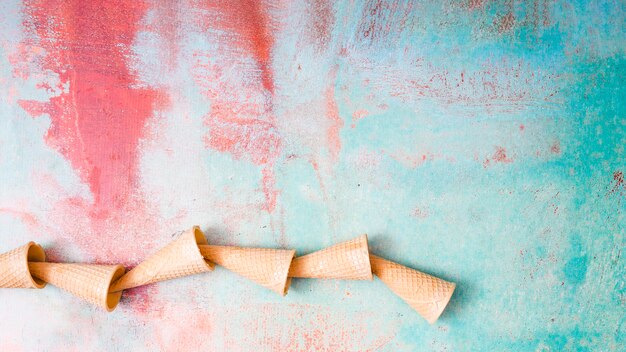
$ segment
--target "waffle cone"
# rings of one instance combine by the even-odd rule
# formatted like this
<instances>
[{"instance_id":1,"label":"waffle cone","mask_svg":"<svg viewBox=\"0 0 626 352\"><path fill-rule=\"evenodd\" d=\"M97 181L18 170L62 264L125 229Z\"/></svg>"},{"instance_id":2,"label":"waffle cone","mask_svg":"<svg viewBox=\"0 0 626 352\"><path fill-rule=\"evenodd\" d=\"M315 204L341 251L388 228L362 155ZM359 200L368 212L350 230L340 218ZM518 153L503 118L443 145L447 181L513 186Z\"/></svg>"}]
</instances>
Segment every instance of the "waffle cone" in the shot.
<instances>
[{"instance_id":1,"label":"waffle cone","mask_svg":"<svg viewBox=\"0 0 626 352\"><path fill-rule=\"evenodd\" d=\"M367 235L362 235L357 238L293 259L289 273L289 277L329 279L362 280L372 280L372 273L370 264Z\"/></svg>"},{"instance_id":2,"label":"waffle cone","mask_svg":"<svg viewBox=\"0 0 626 352\"><path fill-rule=\"evenodd\" d=\"M431 324L437 320L447 305L452 295L456 285L455 284L421 272L384 259L371 254L370 258L373 273L395 293L399 296L413 308Z\"/></svg>"},{"instance_id":3,"label":"waffle cone","mask_svg":"<svg viewBox=\"0 0 626 352\"><path fill-rule=\"evenodd\" d=\"M110 312L114 310L121 298L122 292L110 293L110 287L112 282L123 275L126 269L119 265L102 265L32 262L30 262L29 267L33 276L71 293L93 304L103 308Z\"/></svg>"},{"instance_id":4,"label":"waffle cone","mask_svg":"<svg viewBox=\"0 0 626 352\"><path fill-rule=\"evenodd\" d=\"M287 293L290 282L288 275L291 262L295 254L295 250L270 249L262 248L249 248L222 246L204 245L199 246L202 254L206 259L240 275L245 277L283 296Z\"/></svg>"},{"instance_id":5,"label":"waffle cone","mask_svg":"<svg viewBox=\"0 0 626 352\"><path fill-rule=\"evenodd\" d=\"M152 283L176 278L213 270L213 264L205 260L199 250L198 245L207 245L206 239L199 227L196 226L191 229L184 232L176 239L127 273L111 286L112 292L119 291Z\"/></svg>"},{"instance_id":6,"label":"waffle cone","mask_svg":"<svg viewBox=\"0 0 626 352\"><path fill-rule=\"evenodd\" d=\"M46 282L32 276L27 262L45 262L45 254L41 246L33 242L28 242L27 244L0 255L0 288L43 288L46 284Z\"/></svg>"}]
</instances>

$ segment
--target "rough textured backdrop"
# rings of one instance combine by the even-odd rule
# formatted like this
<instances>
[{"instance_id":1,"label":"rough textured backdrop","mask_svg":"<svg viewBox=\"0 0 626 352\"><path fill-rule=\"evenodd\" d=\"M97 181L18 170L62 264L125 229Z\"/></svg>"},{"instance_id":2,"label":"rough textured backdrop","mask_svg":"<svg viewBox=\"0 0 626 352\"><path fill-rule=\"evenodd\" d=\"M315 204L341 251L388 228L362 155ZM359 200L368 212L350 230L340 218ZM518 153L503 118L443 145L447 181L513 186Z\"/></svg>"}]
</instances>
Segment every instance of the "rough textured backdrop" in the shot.
<instances>
[{"instance_id":1,"label":"rough textured backdrop","mask_svg":"<svg viewBox=\"0 0 626 352\"><path fill-rule=\"evenodd\" d=\"M170 241L172 233L199 223L212 243L295 248L301 254L368 232L375 253L458 283L458 290L440 321L431 327L379 282L296 281L285 299L225 270L127 291L118 309L109 315L55 288L0 291L0 350L251 350L511 350L560 351L564 349L623 351L626 347L625 227L626 197L626 116L625 6L623 1L386 1L324 1L5 0L0 3L0 246L2 252L34 239L45 246L52 261L135 264Z\"/></svg>"}]
</instances>

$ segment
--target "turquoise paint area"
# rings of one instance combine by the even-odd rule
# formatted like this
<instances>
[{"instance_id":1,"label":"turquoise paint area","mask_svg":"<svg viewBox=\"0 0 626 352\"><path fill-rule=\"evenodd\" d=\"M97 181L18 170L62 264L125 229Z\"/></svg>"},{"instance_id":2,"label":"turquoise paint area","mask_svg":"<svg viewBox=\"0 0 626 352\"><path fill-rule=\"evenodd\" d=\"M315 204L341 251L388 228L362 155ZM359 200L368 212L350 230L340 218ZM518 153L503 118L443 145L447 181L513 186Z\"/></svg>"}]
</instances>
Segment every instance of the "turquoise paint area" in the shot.
<instances>
[{"instance_id":1,"label":"turquoise paint area","mask_svg":"<svg viewBox=\"0 0 626 352\"><path fill-rule=\"evenodd\" d=\"M275 39L271 59L276 89L272 104L282 148L272 168L277 195L276 210L265 211L261 167L243 158L206 148L205 139L211 132L203 120L214 106L203 91L216 77L197 77L197 52L207 54L206 63L222 68L222 75L254 76L258 71L247 56L242 64L220 41L229 36L199 29L193 10L177 24L180 53L170 68L159 59L161 34L147 29L140 33L132 50L138 77L145 85L163 88L170 96L170 106L151 119L141 147L137 197L146 197L150 215L165 225L153 235L165 245L171 232L199 223L215 244L295 248L300 255L367 232L373 253L457 283L456 293L439 321L432 326L379 282L341 282L294 280L288 296L282 298L220 268L205 277L178 280L127 295L116 312L107 315L56 289L22 293L0 291L0 314L13 322L0 330L0 349L65 350L72 346L85 350L221 350L542 351L626 351L626 186L618 175L626 174L626 5L619 1L470 1L391 1L378 8L373 1L340 1L330 5L332 16L324 42L310 38L315 0L270 6ZM33 239L53 248L58 259L89 260L77 247L64 248L62 225L71 217L57 212L53 200L92 196L66 160L42 141L50 121L45 115L33 120L18 106L17 99L45 99L33 80L14 79L9 58L20 42L20 1L11 0L0 5L0 157L0 208L19 206L41 220L29 225L13 213L0 212L0 251ZM333 100L342 126L337 129L340 145L335 158L329 133L328 100ZM206 318L208 327L194 327L194 337L170 346L171 336L185 336L191 316ZM58 183L54 191L40 192L41 174L50 174ZM239 96L257 103L266 96ZM181 2L181 9L192 8L196 2ZM151 1L153 10L166 2Z\"/></svg>"}]
</instances>

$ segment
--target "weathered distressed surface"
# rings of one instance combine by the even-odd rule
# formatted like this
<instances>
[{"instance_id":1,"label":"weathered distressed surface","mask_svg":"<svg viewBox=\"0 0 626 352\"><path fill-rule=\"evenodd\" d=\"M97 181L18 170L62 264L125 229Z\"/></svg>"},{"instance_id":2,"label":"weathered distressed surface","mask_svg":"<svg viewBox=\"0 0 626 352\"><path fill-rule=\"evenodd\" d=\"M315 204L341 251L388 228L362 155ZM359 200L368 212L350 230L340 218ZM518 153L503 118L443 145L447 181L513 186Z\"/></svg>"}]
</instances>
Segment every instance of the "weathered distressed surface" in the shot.
<instances>
[{"instance_id":1,"label":"weathered distressed surface","mask_svg":"<svg viewBox=\"0 0 626 352\"><path fill-rule=\"evenodd\" d=\"M219 267L213 272L127 291L115 313L107 314L51 286L43 290L1 290L0 350L320 350L522 350L535 351L588 350L623 351L626 347L625 221L626 203L625 8L621 1L353 1L69 0L3 0L0 9L0 251L8 250L33 240L45 246L50 260L134 265L169 242L173 233L200 223L211 244L295 248L300 255L367 232L372 252L459 284L444 316L432 327L377 280L361 282L295 280L284 298Z\"/></svg>"}]
</instances>

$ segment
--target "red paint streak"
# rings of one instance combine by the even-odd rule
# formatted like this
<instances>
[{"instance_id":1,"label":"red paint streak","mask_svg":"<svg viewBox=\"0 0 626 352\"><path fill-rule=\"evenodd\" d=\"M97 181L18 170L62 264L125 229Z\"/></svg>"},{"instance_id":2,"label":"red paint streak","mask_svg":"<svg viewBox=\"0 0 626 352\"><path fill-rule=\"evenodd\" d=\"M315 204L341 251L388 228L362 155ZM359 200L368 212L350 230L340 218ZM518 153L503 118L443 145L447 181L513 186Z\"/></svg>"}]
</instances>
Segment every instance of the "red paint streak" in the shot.
<instances>
[{"instance_id":1,"label":"red paint streak","mask_svg":"<svg viewBox=\"0 0 626 352\"><path fill-rule=\"evenodd\" d=\"M53 71L58 75L61 83L70 85L67 90L45 102L21 101L20 105L34 117L46 113L50 115L51 126L46 135L46 142L66 157L77 171L84 182L88 183L95 199L95 206L102 210L113 210L124 204L135 187L136 177L137 146L146 120L150 118L159 94L153 90L133 87L137 84L135 75L128 67L128 57L137 28L136 24L147 10L141 1L64 1L26 0L24 6L28 16L24 25L46 51L47 55L42 64L42 69Z\"/></svg>"},{"instance_id":2,"label":"red paint streak","mask_svg":"<svg viewBox=\"0 0 626 352\"><path fill-rule=\"evenodd\" d=\"M262 188L265 198L264 209L271 213L275 208L278 192L274 189L275 181L273 166L281 151L282 143L280 136L274 125L273 116L264 104L241 101L227 97L219 91L221 86L227 92L236 89L234 85L220 78L216 80L221 83L217 88L207 87L207 93L212 99L211 111L205 118L204 122L210 129L209 134L205 139L206 146L221 152L228 152L236 159L248 160L257 165L262 166Z\"/></svg>"},{"instance_id":3,"label":"red paint streak","mask_svg":"<svg viewBox=\"0 0 626 352\"><path fill-rule=\"evenodd\" d=\"M202 7L215 13L215 15L204 19L203 24L208 27L235 34L235 38L230 38L228 45L235 45L242 49L246 52L251 53L260 69L260 76L263 87L268 91L272 93L274 92L273 72L271 66L271 52L274 44L274 40L268 7L269 5L264 2L256 0L240 0L236 2L225 2L205 1L202 5Z\"/></svg>"},{"instance_id":4,"label":"red paint streak","mask_svg":"<svg viewBox=\"0 0 626 352\"><path fill-rule=\"evenodd\" d=\"M417 218L422 219L428 218L430 214L429 209L416 207L414 210L412 215Z\"/></svg>"},{"instance_id":5,"label":"red paint streak","mask_svg":"<svg viewBox=\"0 0 626 352\"><path fill-rule=\"evenodd\" d=\"M624 176L622 171L617 171L613 173L613 178L616 187L624 187Z\"/></svg>"},{"instance_id":6,"label":"red paint streak","mask_svg":"<svg viewBox=\"0 0 626 352\"><path fill-rule=\"evenodd\" d=\"M561 152L560 142L558 141L556 141L551 145L550 150L553 154L560 154Z\"/></svg>"},{"instance_id":7,"label":"red paint streak","mask_svg":"<svg viewBox=\"0 0 626 352\"><path fill-rule=\"evenodd\" d=\"M317 179L320 186L321 193L324 200L326 202L328 201L326 188L322 178L322 174L321 173L319 164L315 160L311 159L310 162L315 172L316 176Z\"/></svg>"},{"instance_id":8,"label":"red paint streak","mask_svg":"<svg viewBox=\"0 0 626 352\"><path fill-rule=\"evenodd\" d=\"M271 212L275 209L279 192L274 189L275 184L274 165L281 152L283 142L277 130L273 108L274 84L271 66L271 53L274 42L271 19L269 12L271 4L252 0L245 0L235 3L212 2L208 1L199 4L205 15L197 17L201 26L210 31L218 31L218 50L206 53L200 52L195 53L196 62L193 68L194 79L211 102L211 111L205 118L205 125L209 127L209 134L205 140L207 147L223 152L228 152L236 159L248 160L262 167L261 187L265 197L264 209ZM240 77L234 77L223 69L235 66L243 73ZM250 70L248 61L251 55L257 67Z\"/></svg>"},{"instance_id":9,"label":"red paint streak","mask_svg":"<svg viewBox=\"0 0 626 352\"><path fill-rule=\"evenodd\" d=\"M159 50L158 59L160 63L159 68L167 69L169 71L175 69L180 49L180 42L183 40L180 35L182 18L181 9L178 2L172 1L163 1L156 3L151 8L153 15L146 18L148 20L152 19L142 30L152 33L162 40L158 42Z\"/></svg>"},{"instance_id":10,"label":"red paint streak","mask_svg":"<svg viewBox=\"0 0 626 352\"><path fill-rule=\"evenodd\" d=\"M144 315L148 314L153 309L159 307L155 307L153 302L157 294L156 285L147 285L145 286L141 286L131 289L125 291L121 301L122 305L126 306L133 310L136 314Z\"/></svg>"},{"instance_id":11,"label":"red paint streak","mask_svg":"<svg viewBox=\"0 0 626 352\"><path fill-rule=\"evenodd\" d=\"M344 125L344 120L340 117L337 104L334 97L335 89L333 84L331 84L326 91L326 106L327 114L330 124L327 131L327 139L330 156L333 161L337 161L341 148L341 142L340 131Z\"/></svg>"},{"instance_id":12,"label":"red paint streak","mask_svg":"<svg viewBox=\"0 0 626 352\"><path fill-rule=\"evenodd\" d=\"M559 75L547 72L538 73L528 64L521 60L513 62L507 59L495 61L489 60L482 63L480 69L469 71L465 68L452 69L440 67L435 63L425 63L418 61L408 70L391 70L384 73L390 83L390 94L406 101L425 98L436 100L451 107L467 106L484 108L490 111L517 112L534 104L543 104L547 101L558 101L562 99L554 87L554 81L559 79ZM464 73L462 78L460 72Z\"/></svg>"},{"instance_id":13,"label":"red paint streak","mask_svg":"<svg viewBox=\"0 0 626 352\"><path fill-rule=\"evenodd\" d=\"M483 166L486 168L492 164L493 163L512 163L513 161L512 159L507 156L507 154L506 149L500 146L496 146L496 150L492 156L488 158L483 162Z\"/></svg>"},{"instance_id":14,"label":"red paint streak","mask_svg":"<svg viewBox=\"0 0 626 352\"><path fill-rule=\"evenodd\" d=\"M388 45L397 41L405 30L409 28L411 23L410 19L416 2L401 2L398 0L385 1L379 0L368 0L365 4L357 29L358 33L358 38L361 43L368 45L377 44Z\"/></svg>"},{"instance_id":15,"label":"red paint streak","mask_svg":"<svg viewBox=\"0 0 626 352\"><path fill-rule=\"evenodd\" d=\"M142 325L150 331L150 338L145 341L145 347L148 349L154 349L162 351L204 351L208 349L212 346L215 340L213 334L213 322L218 321L209 310L204 309L197 307L190 308L188 304L160 302L162 306L156 307L156 311L148 313L144 319ZM228 348L224 350L232 350Z\"/></svg>"},{"instance_id":16,"label":"red paint streak","mask_svg":"<svg viewBox=\"0 0 626 352\"><path fill-rule=\"evenodd\" d=\"M409 153L403 150L399 150L394 152L389 152L389 156L396 160L405 166L413 169L423 165L427 162L431 162L437 159L441 159L445 157L441 155L436 155L432 152L420 153L415 154Z\"/></svg>"},{"instance_id":17,"label":"red paint streak","mask_svg":"<svg viewBox=\"0 0 626 352\"><path fill-rule=\"evenodd\" d=\"M247 334L243 338L237 331L225 332L223 339L227 344L227 350L249 350L254 347L260 350L286 351L361 351L398 350L397 346L385 349L384 346L390 344L399 331L399 325L395 322L381 326L371 322L383 316L374 311L347 312L323 306L272 304L259 305L259 304L237 307L239 311L244 311L250 313L237 316L238 326L244 327ZM276 315L288 319L291 323L282 325L281 329L275 330Z\"/></svg>"},{"instance_id":18,"label":"red paint streak","mask_svg":"<svg viewBox=\"0 0 626 352\"><path fill-rule=\"evenodd\" d=\"M514 15L510 12L500 18L498 26L498 29L499 33L502 33L510 31L513 27L515 23L515 19Z\"/></svg>"},{"instance_id":19,"label":"red paint streak","mask_svg":"<svg viewBox=\"0 0 626 352\"><path fill-rule=\"evenodd\" d=\"M352 115L352 121L355 122L356 122L366 117L370 113L366 110L364 109L359 109L355 111L354 112Z\"/></svg>"},{"instance_id":20,"label":"red paint streak","mask_svg":"<svg viewBox=\"0 0 626 352\"><path fill-rule=\"evenodd\" d=\"M469 10L474 10L479 9L484 7L486 1L480 0L469 0L468 6Z\"/></svg>"},{"instance_id":21,"label":"red paint streak","mask_svg":"<svg viewBox=\"0 0 626 352\"><path fill-rule=\"evenodd\" d=\"M39 222L37 218L32 213L17 209L5 207L2 208L0 208L0 213L5 213L19 219L26 225L31 229L37 228L39 226Z\"/></svg>"},{"instance_id":22,"label":"red paint streak","mask_svg":"<svg viewBox=\"0 0 626 352\"><path fill-rule=\"evenodd\" d=\"M618 170L613 173L613 182L612 180L613 185L609 193L614 194L618 194L618 192L621 196L626 190L626 184L624 179L624 175L622 171Z\"/></svg>"},{"instance_id":23,"label":"red paint streak","mask_svg":"<svg viewBox=\"0 0 626 352\"><path fill-rule=\"evenodd\" d=\"M310 39L320 50L325 49L328 45L330 37L335 20L333 9L333 2L328 0L308 0L308 18L309 16L308 28Z\"/></svg>"},{"instance_id":24,"label":"red paint streak","mask_svg":"<svg viewBox=\"0 0 626 352\"><path fill-rule=\"evenodd\" d=\"M94 201L72 194L52 203L48 216L39 220L42 228L53 236L60 247L70 246L80 248L84 253L84 260L100 263L136 263L152 252L155 246L163 246L163 242L155 236L156 226L167 227L166 221L155 219L152 212L147 211L145 201L137 196L139 140L143 137L144 126L155 110L167 103L160 91L141 87L141 83L131 68L132 46L141 21L148 9L143 1L102 0L98 1L25 0L23 5L25 38L22 43L30 63L24 77L43 77L37 86L51 96L45 101L22 100L18 103L33 117L49 114L50 126L45 136L46 143L66 158L84 183L88 185ZM64 188L54 180L50 182L35 182L35 192L42 194L57 194Z\"/></svg>"},{"instance_id":25,"label":"red paint streak","mask_svg":"<svg viewBox=\"0 0 626 352\"><path fill-rule=\"evenodd\" d=\"M231 105L224 106L218 102L214 102L211 113L204 122L211 128L211 132L205 141L208 146L221 152L230 152L236 159L248 158L254 163L258 165L266 164L275 158L280 146L280 139L275 130L273 124L259 119L249 119L239 118L230 111Z\"/></svg>"}]
</instances>

